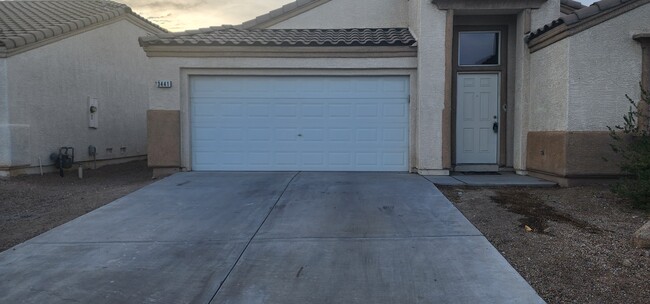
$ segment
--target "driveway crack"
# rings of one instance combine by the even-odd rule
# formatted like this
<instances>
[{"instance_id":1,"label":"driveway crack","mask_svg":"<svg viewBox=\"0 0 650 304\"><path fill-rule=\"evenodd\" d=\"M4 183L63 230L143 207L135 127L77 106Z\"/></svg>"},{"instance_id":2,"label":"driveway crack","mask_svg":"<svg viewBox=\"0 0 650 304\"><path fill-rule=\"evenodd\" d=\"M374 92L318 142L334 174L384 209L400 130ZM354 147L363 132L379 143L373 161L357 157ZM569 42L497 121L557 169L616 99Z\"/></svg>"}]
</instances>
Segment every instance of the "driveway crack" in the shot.
<instances>
[{"instance_id":1,"label":"driveway crack","mask_svg":"<svg viewBox=\"0 0 650 304\"><path fill-rule=\"evenodd\" d=\"M301 172L300 171L295 173L286 185L271 208L269 210L267 214L264 219L251 237L233 265L229 270L224 279L220 282L219 286L211 298L208 302L208 304L212 303L226 281L230 276L233 271L248 248L263 226L267 221L273 211L276 207L279 202L282 198L292 182Z\"/></svg>"}]
</instances>

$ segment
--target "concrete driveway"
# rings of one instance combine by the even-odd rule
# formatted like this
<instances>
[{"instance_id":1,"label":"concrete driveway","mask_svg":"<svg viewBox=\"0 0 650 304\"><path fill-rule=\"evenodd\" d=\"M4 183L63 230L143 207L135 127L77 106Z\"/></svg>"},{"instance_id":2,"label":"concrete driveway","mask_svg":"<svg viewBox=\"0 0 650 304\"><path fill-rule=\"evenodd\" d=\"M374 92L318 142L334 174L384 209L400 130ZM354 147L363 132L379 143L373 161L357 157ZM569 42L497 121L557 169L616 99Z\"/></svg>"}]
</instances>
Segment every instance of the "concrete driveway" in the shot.
<instances>
[{"instance_id":1,"label":"concrete driveway","mask_svg":"<svg viewBox=\"0 0 650 304\"><path fill-rule=\"evenodd\" d=\"M417 175L386 173L289 173L181 173L158 182L0 254L0 303L325 303L544 303L535 292L480 233L429 181Z\"/></svg>"}]
</instances>

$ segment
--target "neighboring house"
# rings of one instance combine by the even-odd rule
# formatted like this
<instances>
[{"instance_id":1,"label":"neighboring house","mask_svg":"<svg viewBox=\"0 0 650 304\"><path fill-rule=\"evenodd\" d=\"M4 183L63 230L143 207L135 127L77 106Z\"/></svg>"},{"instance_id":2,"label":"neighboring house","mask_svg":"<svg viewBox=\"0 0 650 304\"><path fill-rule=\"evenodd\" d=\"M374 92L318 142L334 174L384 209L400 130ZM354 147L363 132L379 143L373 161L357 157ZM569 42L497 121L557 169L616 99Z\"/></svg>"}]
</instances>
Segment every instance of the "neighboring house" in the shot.
<instances>
[{"instance_id":1,"label":"neighboring house","mask_svg":"<svg viewBox=\"0 0 650 304\"><path fill-rule=\"evenodd\" d=\"M75 148L75 161L89 161L94 159L89 153L89 146L96 147L97 164L142 159L146 156L146 111L148 107L148 95L147 57L137 43L138 37L166 31L134 13L129 7L110 1L1 1L0 6L0 175L11 175L38 172L41 164L47 172L53 169L50 153L55 153L63 146ZM90 119L90 108L95 105L94 121Z\"/></svg>"},{"instance_id":2,"label":"neighboring house","mask_svg":"<svg viewBox=\"0 0 650 304\"><path fill-rule=\"evenodd\" d=\"M150 92L149 129L149 164L160 172L165 170L292 170L401 171L443 175L455 171L490 171L513 170L520 174L533 174L568 184L570 180L607 177L617 173L612 165L603 163L602 156L610 156L605 126L617 124L627 109L623 95L639 96L638 84L642 79L642 44L650 31L650 5L648 0L602 1L586 8L573 1L547 0L300 0L243 24L143 37L139 40L151 61L150 80L172 81L172 88L152 88Z\"/></svg>"}]
</instances>

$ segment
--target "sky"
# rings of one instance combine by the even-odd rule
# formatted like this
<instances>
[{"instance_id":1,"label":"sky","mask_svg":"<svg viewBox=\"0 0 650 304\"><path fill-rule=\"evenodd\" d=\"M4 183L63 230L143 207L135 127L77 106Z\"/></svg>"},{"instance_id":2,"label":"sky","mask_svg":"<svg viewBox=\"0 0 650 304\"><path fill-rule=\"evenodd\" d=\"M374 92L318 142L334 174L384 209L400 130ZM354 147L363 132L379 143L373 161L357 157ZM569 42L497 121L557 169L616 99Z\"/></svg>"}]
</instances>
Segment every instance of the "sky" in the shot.
<instances>
[{"instance_id":1,"label":"sky","mask_svg":"<svg viewBox=\"0 0 650 304\"><path fill-rule=\"evenodd\" d=\"M293 2L293 0L114 0L128 5L137 13L145 17L167 29L173 31L180 31L227 24L238 24L256 17L278 8L287 3Z\"/></svg>"},{"instance_id":2,"label":"sky","mask_svg":"<svg viewBox=\"0 0 650 304\"><path fill-rule=\"evenodd\" d=\"M295 1L293 0L112 0L114 1L126 4L132 8L135 12L171 31L180 31L227 24L239 24L275 9L279 8L283 5ZM587 6L596 1L594 0L577 0Z\"/></svg>"},{"instance_id":3,"label":"sky","mask_svg":"<svg viewBox=\"0 0 650 304\"><path fill-rule=\"evenodd\" d=\"M179 31L226 24L239 24L275 9L295 0L166 0L113 0L129 5L134 11L169 30L174 31ZM589 5L596 0L580 0L584 5Z\"/></svg>"}]
</instances>

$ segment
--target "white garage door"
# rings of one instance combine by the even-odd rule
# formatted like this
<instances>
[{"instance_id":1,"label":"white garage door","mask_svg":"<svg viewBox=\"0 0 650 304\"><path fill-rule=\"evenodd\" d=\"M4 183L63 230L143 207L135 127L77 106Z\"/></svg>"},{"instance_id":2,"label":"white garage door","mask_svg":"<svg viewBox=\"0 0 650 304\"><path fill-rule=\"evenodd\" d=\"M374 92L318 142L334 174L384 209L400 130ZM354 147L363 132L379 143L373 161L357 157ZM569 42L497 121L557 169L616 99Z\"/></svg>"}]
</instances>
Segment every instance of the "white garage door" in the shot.
<instances>
[{"instance_id":1,"label":"white garage door","mask_svg":"<svg viewBox=\"0 0 650 304\"><path fill-rule=\"evenodd\" d=\"M220 170L269 171L408 171L408 120L409 77L308 77L202 76L191 77L191 96L192 168L197 171Z\"/></svg>"}]
</instances>

